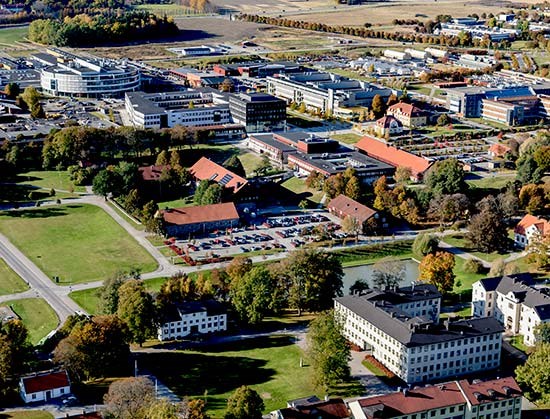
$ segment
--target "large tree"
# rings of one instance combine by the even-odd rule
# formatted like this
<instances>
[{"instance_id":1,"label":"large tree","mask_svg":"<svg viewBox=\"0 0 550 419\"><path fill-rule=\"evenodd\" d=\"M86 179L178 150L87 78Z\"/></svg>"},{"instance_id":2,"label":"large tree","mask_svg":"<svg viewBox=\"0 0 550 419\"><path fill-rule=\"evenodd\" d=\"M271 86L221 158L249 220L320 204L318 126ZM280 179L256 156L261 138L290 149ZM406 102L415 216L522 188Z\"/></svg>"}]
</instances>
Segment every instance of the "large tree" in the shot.
<instances>
[{"instance_id":1,"label":"large tree","mask_svg":"<svg viewBox=\"0 0 550 419\"><path fill-rule=\"evenodd\" d=\"M412 250L414 254L418 257L423 257L431 253L434 253L438 250L439 240L435 237L426 233L421 233L416 236L413 242Z\"/></svg>"},{"instance_id":2,"label":"large tree","mask_svg":"<svg viewBox=\"0 0 550 419\"><path fill-rule=\"evenodd\" d=\"M434 254L427 254L422 260L419 266L419 279L425 282L435 285L441 293L446 293L452 291L454 285L455 275L453 271L455 264L455 258L453 254L443 251L439 251Z\"/></svg>"},{"instance_id":3,"label":"large tree","mask_svg":"<svg viewBox=\"0 0 550 419\"><path fill-rule=\"evenodd\" d=\"M496 251L505 250L508 244L508 237L507 228L504 219L505 217L496 198L490 196L481 200L477 207L481 210L472 217L468 226L467 238L475 248L483 252L488 253Z\"/></svg>"},{"instance_id":4,"label":"large tree","mask_svg":"<svg viewBox=\"0 0 550 419\"><path fill-rule=\"evenodd\" d=\"M150 379L145 377L132 377L115 381L110 385L107 393L104 397L105 407L104 416L108 419L149 419L149 410L155 402L155 389Z\"/></svg>"},{"instance_id":5,"label":"large tree","mask_svg":"<svg viewBox=\"0 0 550 419\"><path fill-rule=\"evenodd\" d=\"M99 290L99 307L104 314L114 314L117 312L119 299L119 289L125 281L132 278L135 279L140 279L140 272L136 270L137 271L123 272L119 272L105 280L102 286Z\"/></svg>"},{"instance_id":6,"label":"large tree","mask_svg":"<svg viewBox=\"0 0 550 419\"><path fill-rule=\"evenodd\" d=\"M242 276L232 279L230 286L230 297L232 304L239 316L241 320L251 324L256 324L260 322L266 314L274 309L276 303L275 282L270 273L264 266L253 267L253 268Z\"/></svg>"},{"instance_id":7,"label":"large tree","mask_svg":"<svg viewBox=\"0 0 550 419\"><path fill-rule=\"evenodd\" d=\"M435 195L440 194L449 194L462 193L467 190L467 185L464 179L464 173L462 165L457 159L447 159L435 163L427 174L425 183L428 187Z\"/></svg>"},{"instance_id":8,"label":"large tree","mask_svg":"<svg viewBox=\"0 0 550 419\"><path fill-rule=\"evenodd\" d=\"M550 404L550 365L548 361L550 358L550 344L541 342L529 356L526 362L516 368L516 379L521 386L526 389L525 396L530 400L538 404L545 405Z\"/></svg>"},{"instance_id":9,"label":"large tree","mask_svg":"<svg viewBox=\"0 0 550 419\"><path fill-rule=\"evenodd\" d=\"M9 392L10 388L8 384L12 378L16 378L19 374L23 372L30 358L32 346L28 341L28 332L24 324L19 320L9 320L0 326L0 395Z\"/></svg>"},{"instance_id":10,"label":"large tree","mask_svg":"<svg viewBox=\"0 0 550 419\"><path fill-rule=\"evenodd\" d=\"M380 95L376 94L373 98L371 105L371 110L376 118L380 118L381 117L385 114L386 110L386 104Z\"/></svg>"},{"instance_id":11,"label":"large tree","mask_svg":"<svg viewBox=\"0 0 550 419\"><path fill-rule=\"evenodd\" d=\"M228 400L227 405L227 410L224 417L226 419L261 419L264 406L263 400L256 391L246 386L240 386Z\"/></svg>"},{"instance_id":12,"label":"large tree","mask_svg":"<svg viewBox=\"0 0 550 419\"><path fill-rule=\"evenodd\" d=\"M119 289L119 300L117 312L118 316L126 323L133 338L133 341L141 345L144 341L154 333L154 328L156 316L155 309L151 295L146 291L142 281L136 280L127 280Z\"/></svg>"},{"instance_id":13,"label":"large tree","mask_svg":"<svg viewBox=\"0 0 550 419\"><path fill-rule=\"evenodd\" d=\"M308 344L308 353L314 370L316 383L326 388L330 386L341 382L345 380L349 377L350 371L349 362L351 358L350 348L341 332L341 328L334 316L333 310L323 313L311 322L307 336Z\"/></svg>"}]
</instances>

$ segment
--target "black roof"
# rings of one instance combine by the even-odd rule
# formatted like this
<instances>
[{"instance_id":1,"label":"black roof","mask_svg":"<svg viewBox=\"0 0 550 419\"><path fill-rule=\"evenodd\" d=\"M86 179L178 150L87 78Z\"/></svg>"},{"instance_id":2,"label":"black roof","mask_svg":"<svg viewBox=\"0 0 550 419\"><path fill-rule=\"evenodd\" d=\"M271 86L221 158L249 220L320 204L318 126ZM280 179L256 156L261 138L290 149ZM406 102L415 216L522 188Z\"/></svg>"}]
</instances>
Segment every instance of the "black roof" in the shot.
<instances>
[{"instance_id":1,"label":"black roof","mask_svg":"<svg viewBox=\"0 0 550 419\"><path fill-rule=\"evenodd\" d=\"M182 316L187 314L207 312L208 315L213 315L226 313L226 309L224 305L214 300L206 300L204 301L193 301L169 304L163 308L162 316L163 322L173 322L180 321Z\"/></svg>"},{"instance_id":2,"label":"black roof","mask_svg":"<svg viewBox=\"0 0 550 419\"><path fill-rule=\"evenodd\" d=\"M528 285L533 285L533 279L530 273L520 273L518 274L514 274L496 277L485 278L480 280L483 287L486 291L495 291L504 278L513 282L522 282Z\"/></svg>"}]
</instances>

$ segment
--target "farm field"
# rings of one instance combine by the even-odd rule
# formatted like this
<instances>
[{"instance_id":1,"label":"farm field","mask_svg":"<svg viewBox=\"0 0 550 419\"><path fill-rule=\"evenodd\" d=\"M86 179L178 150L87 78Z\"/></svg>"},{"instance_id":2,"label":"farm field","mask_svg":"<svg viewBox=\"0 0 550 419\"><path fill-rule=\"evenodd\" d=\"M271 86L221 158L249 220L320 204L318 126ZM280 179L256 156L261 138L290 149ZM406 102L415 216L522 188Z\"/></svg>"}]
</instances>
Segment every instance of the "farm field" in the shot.
<instances>
[{"instance_id":1,"label":"farm field","mask_svg":"<svg viewBox=\"0 0 550 419\"><path fill-rule=\"evenodd\" d=\"M51 278L58 275L61 285L105 279L119 271L127 271L131 269L139 269L143 272L153 271L157 265L153 258L107 214L101 208L90 205L62 205L62 206L14 211L0 215L0 231L4 234L41 269Z\"/></svg>"}]
</instances>

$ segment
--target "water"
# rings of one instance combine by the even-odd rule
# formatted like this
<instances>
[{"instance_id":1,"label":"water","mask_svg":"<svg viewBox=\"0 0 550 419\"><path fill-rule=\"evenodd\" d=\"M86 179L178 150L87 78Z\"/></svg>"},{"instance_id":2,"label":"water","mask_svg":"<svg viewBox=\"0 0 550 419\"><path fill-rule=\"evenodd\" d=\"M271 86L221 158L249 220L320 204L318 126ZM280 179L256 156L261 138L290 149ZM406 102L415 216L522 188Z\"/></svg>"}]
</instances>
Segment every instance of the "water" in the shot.
<instances>
[{"instance_id":1,"label":"water","mask_svg":"<svg viewBox=\"0 0 550 419\"><path fill-rule=\"evenodd\" d=\"M373 263L368 265L364 265L353 267L344 268L343 291L343 295L348 295L350 286L353 285L356 280L361 279L366 279L371 287L372 289L373 283L372 284ZM404 286L410 285L414 281L418 279L419 270L418 267L418 263L410 259L402 261L405 267L405 275L404 279L399 285Z\"/></svg>"}]
</instances>

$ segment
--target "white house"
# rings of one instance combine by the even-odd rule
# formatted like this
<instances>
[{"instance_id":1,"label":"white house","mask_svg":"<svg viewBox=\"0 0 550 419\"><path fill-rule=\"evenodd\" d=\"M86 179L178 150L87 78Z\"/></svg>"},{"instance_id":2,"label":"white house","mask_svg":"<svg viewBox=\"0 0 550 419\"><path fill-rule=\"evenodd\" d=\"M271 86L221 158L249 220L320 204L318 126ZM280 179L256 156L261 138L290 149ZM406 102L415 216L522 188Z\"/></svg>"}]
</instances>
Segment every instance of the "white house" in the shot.
<instances>
[{"instance_id":1,"label":"white house","mask_svg":"<svg viewBox=\"0 0 550 419\"><path fill-rule=\"evenodd\" d=\"M525 344L531 346L536 343L535 328L539 323L550 321L550 297L543 290L534 288L532 277L528 274L518 274L507 276L483 279L472 284L472 315L476 317L492 316L503 325L508 333L523 335Z\"/></svg>"},{"instance_id":2,"label":"white house","mask_svg":"<svg viewBox=\"0 0 550 419\"><path fill-rule=\"evenodd\" d=\"M517 225L514 230L514 241L517 246L524 248L542 238L550 235L550 222L544 219L528 214L523 217L523 218Z\"/></svg>"},{"instance_id":3,"label":"white house","mask_svg":"<svg viewBox=\"0 0 550 419\"><path fill-rule=\"evenodd\" d=\"M162 324L158 329L158 340L164 341L180 339L193 334L205 334L218 332L227 330L227 314L224 306L212 299L207 301L197 301L174 304L166 308Z\"/></svg>"},{"instance_id":4,"label":"white house","mask_svg":"<svg viewBox=\"0 0 550 419\"><path fill-rule=\"evenodd\" d=\"M433 285L420 284L415 286L383 291L373 290L362 296L352 295L335 299L335 314L342 323L343 335L352 343L368 351L387 368L407 383L424 382L481 371L499 368L503 328L495 319L490 317L439 323L441 295Z\"/></svg>"},{"instance_id":5,"label":"white house","mask_svg":"<svg viewBox=\"0 0 550 419\"><path fill-rule=\"evenodd\" d=\"M43 372L32 375L21 377L20 382L20 394L25 403L43 402L47 402L52 399L63 397L71 393L71 386L69 378L66 371L59 371L57 372Z\"/></svg>"}]
</instances>

